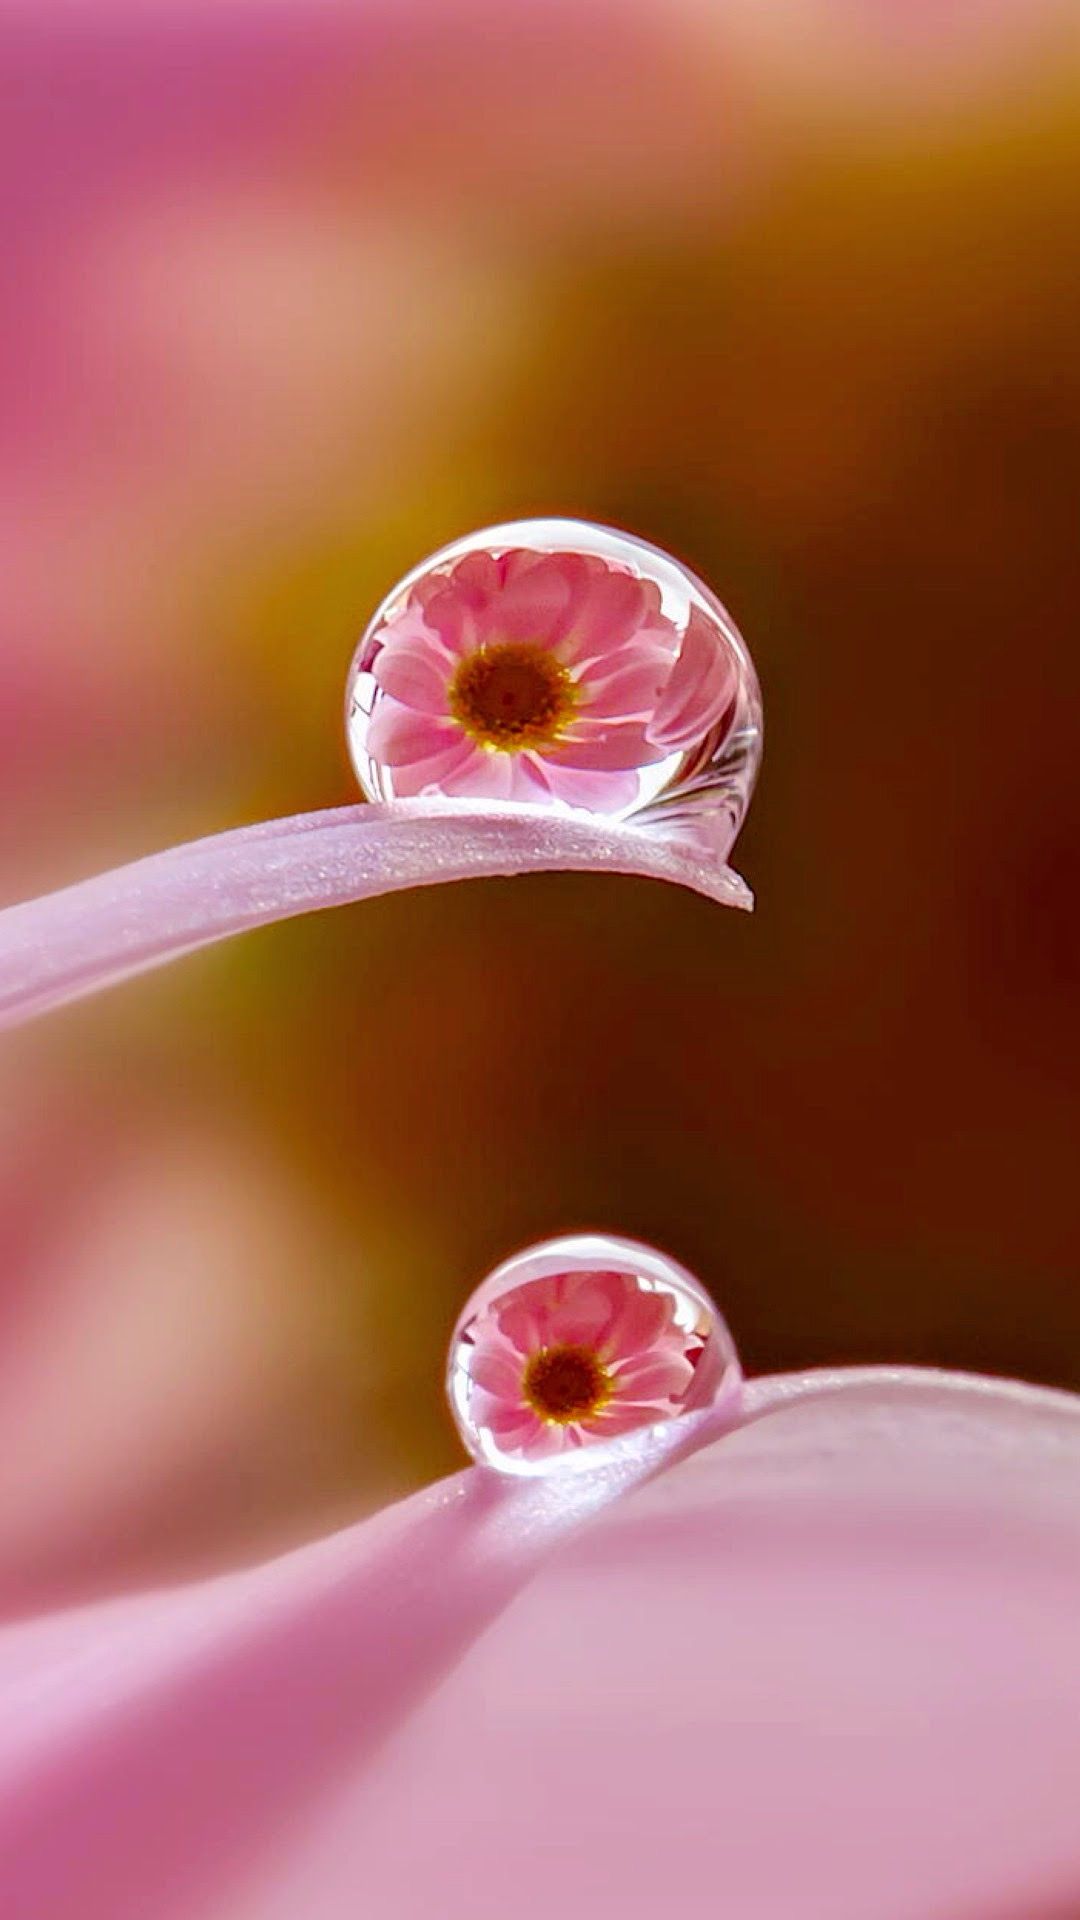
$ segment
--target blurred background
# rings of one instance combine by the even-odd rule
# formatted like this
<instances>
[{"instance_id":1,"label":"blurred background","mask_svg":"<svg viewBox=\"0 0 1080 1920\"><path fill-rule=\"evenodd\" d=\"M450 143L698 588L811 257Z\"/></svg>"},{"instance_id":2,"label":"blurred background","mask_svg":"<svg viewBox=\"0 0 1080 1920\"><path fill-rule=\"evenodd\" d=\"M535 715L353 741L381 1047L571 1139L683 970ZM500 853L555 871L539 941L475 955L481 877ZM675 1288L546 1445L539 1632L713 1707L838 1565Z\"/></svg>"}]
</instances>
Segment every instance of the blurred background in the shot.
<instances>
[{"instance_id":1,"label":"blurred background","mask_svg":"<svg viewBox=\"0 0 1080 1920\"><path fill-rule=\"evenodd\" d=\"M37 2L0 10L4 219L0 891L10 901L219 827L356 799L341 732L343 681L356 636L394 578L443 541L488 521L551 511L611 521L672 549L715 585L753 648L766 694L766 768L735 858L759 894L753 919L641 880L556 875L404 895L252 935L5 1038L0 1065L0 1603L8 1610L244 1561L344 1522L459 1463L440 1387L446 1338L460 1304L484 1271L526 1240L592 1224L650 1239L691 1266L717 1296L752 1371L860 1361L936 1363L1080 1386L1076 1119L1080 1074L1080 546L1080 52L1077 8L1047 0L233 0L168 5Z\"/></svg>"}]
</instances>

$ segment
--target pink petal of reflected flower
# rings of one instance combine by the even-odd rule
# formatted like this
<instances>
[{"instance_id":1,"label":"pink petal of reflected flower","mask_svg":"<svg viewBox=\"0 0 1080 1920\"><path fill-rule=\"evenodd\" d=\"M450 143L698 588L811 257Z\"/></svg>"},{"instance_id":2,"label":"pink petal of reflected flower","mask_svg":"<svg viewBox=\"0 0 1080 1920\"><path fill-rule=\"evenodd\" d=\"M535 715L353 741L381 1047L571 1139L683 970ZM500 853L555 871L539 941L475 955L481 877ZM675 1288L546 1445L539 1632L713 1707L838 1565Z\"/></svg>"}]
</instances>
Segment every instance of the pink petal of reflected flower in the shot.
<instances>
[{"instance_id":1,"label":"pink petal of reflected flower","mask_svg":"<svg viewBox=\"0 0 1080 1920\"><path fill-rule=\"evenodd\" d=\"M655 1358L646 1356L618 1364L614 1369L620 1403L653 1404L684 1395L693 1378L693 1366L682 1353Z\"/></svg>"},{"instance_id":2,"label":"pink petal of reflected flower","mask_svg":"<svg viewBox=\"0 0 1080 1920\"><path fill-rule=\"evenodd\" d=\"M472 553L459 562L452 572L456 588L473 607L480 608L498 590L500 583L500 567L492 555L482 553Z\"/></svg>"},{"instance_id":3,"label":"pink petal of reflected flower","mask_svg":"<svg viewBox=\"0 0 1080 1920\"><path fill-rule=\"evenodd\" d=\"M551 1866L585 1912L654 1920L658 1912L709 1920L723 1910L761 1920L1049 1919L1080 1902L1075 1786L1080 1760L1080 1688L1075 1601L1080 1575L1080 1403L1069 1396L965 1377L871 1369L759 1381L746 1388L742 1427L719 1438L716 1414L692 1415L626 1441L619 1461L592 1474L514 1482L474 1469L338 1536L246 1574L34 1621L0 1635L0 1839L7 1909L23 1920L343 1920L361 1910L404 1920L551 1920Z\"/></svg>"},{"instance_id":4,"label":"pink petal of reflected flower","mask_svg":"<svg viewBox=\"0 0 1080 1920\"><path fill-rule=\"evenodd\" d=\"M537 762L538 776L547 795L571 806L583 808L595 813L614 812L633 804L640 789L638 774L633 770L595 772L559 766L548 760ZM522 755L523 763L534 756Z\"/></svg>"},{"instance_id":5,"label":"pink petal of reflected flower","mask_svg":"<svg viewBox=\"0 0 1080 1920\"><path fill-rule=\"evenodd\" d=\"M297 816L237 830L160 853L50 895L0 911L0 1025L10 1025L236 933L308 912L417 886L476 877L553 870L622 872L679 883L722 903L749 909L753 897L738 876L703 849L668 841L661 831L507 805L403 800L390 807L360 806Z\"/></svg>"},{"instance_id":6,"label":"pink petal of reflected flower","mask_svg":"<svg viewBox=\"0 0 1080 1920\"><path fill-rule=\"evenodd\" d=\"M492 1341L485 1343L484 1349L477 1352L470 1362L470 1375L477 1385L487 1393L501 1398L516 1397L520 1389L522 1368L520 1357L516 1364L511 1350Z\"/></svg>"},{"instance_id":7,"label":"pink petal of reflected flower","mask_svg":"<svg viewBox=\"0 0 1080 1920\"><path fill-rule=\"evenodd\" d=\"M572 1272L560 1276L554 1281L543 1280L531 1282L523 1291L535 1296L538 1302L536 1314L542 1347L558 1344L598 1343L608 1329L626 1294L627 1284L619 1275L617 1283L618 1291L614 1299L608 1289L600 1283L604 1276Z\"/></svg>"},{"instance_id":8,"label":"pink petal of reflected flower","mask_svg":"<svg viewBox=\"0 0 1080 1920\"><path fill-rule=\"evenodd\" d=\"M505 640L550 645L555 624L566 609L569 597L568 584L560 559L552 558L540 560L516 576L487 607L482 622L482 637L488 645Z\"/></svg>"},{"instance_id":9,"label":"pink petal of reflected flower","mask_svg":"<svg viewBox=\"0 0 1080 1920\"><path fill-rule=\"evenodd\" d=\"M592 730L584 717L564 741L542 754L545 764L584 770L630 770L664 759L665 750L649 742L643 725L637 722L616 723Z\"/></svg>"},{"instance_id":10,"label":"pink petal of reflected flower","mask_svg":"<svg viewBox=\"0 0 1080 1920\"><path fill-rule=\"evenodd\" d=\"M445 781L464 770L477 756L478 750L469 739L457 733L452 744L428 758L412 762L407 766L395 769L395 784L400 798L414 798L432 791L441 792Z\"/></svg>"},{"instance_id":11,"label":"pink petal of reflected flower","mask_svg":"<svg viewBox=\"0 0 1080 1920\"><path fill-rule=\"evenodd\" d=\"M648 607L643 583L630 574L607 566L602 572L591 578L562 644L567 657L572 660L584 661L598 655L610 655L632 640L643 623Z\"/></svg>"},{"instance_id":12,"label":"pink petal of reflected flower","mask_svg":"<svg viewBox=\"0 0 1080 1920\"><path fill-rule=\"evenodd\" d=\"M461 742L461 732L451 722L400 704L389 696L377 708L372 719L368 737L368 750L389 766L398 767L430 759L449 750Z\"/></svg>"},{"instance_id":13,"label":"pink petal of reflected flower","mask_svg":"<svg viewBox=\"0 0 1080 1920\"><path fill-rule=\"evenodd\" d=\"M447 709L447 684L451 669L450 659L436 644L398 638L383 648L373 663L372 672L377 683L385 692L402 705L429 714L444 715Z\"/></svg>"},{"instance_id":14,"label":"pink petal of reflected flower","mask_svg":"<svg viewBox=\"0 0 1080 1920\"><path fill-rule=\"evenodd\" d=\"M620 1310L608 1333L605 1345L605 1357L618 1364L632 1358L651 1345L672 1321L672 1302L666 1294L639 1291L623 1302Z\"/></svg>"},{"instance_id":15,"label":"pink petal of reflected flower","mask_svg":"<svg viewBox=\"0 0 1080 1920\"><path fill-rule=\"evenodd\" d=\"M546 779L542 764L534 754L528 751L503 757L510 759L513 776L510 797L516 802L550 804L554 797L553 790ZM610 777L605 786L605 792L612 783Z\"/></svg>"},{"instance_id":16,"label":"pink petal of reflected flower","mask_svg":"<svg viewBox=\"0 0 1080 1920\"><path fill-rule=\"evenodd\" d=\"M657 649L648 653L644 659L637 658L641 650L633 649L634 664L629 664L602 678L593 679L587 670L582 677L586 697L581 712L591 718L602 718L611 716L638 717L652 713L656 707L667 676L671 669L671 657Z\"/></svg>"},{"instance_id":17,"label":"pink petal of reflected flower","mask_svg":"<svg viewBox=\"0 0 1080 1920\"><path fill-rule=\"evenodd\" d=\"M440 782L441 791L452 798L472 798L509 801L516 798L516 770L513 755L489 752L470 743L469 757Z\"/></svg>"},{"instance_id":18,"label":"pink petal of reflected flower","mask_svg":"<svg viewBox=\"0 0 1080 1920\"><path fill-rule=\"evenodd\" d=\"M660 1418L655 1400L625 1400L620 1397L587 1423L589 1432L603 1437L605 1441L615 1436L631 1432L647 1424L650 1419ZM685 1377L681 1384L686 1385Z\"/></svg>"},{"instance_id":19,"label":"pink petal of reflected flower","mask_svg":"<svg viewBox=\"0 0 1080 1920\"><path fill-rule=\"evenodd\" d=\"M723 715L736 696L737 673L734 656L720 644L709 622L696 610L691 613L683 643L670 677L646 731L651 742L669 751L685 749L701 738Z\"/></svg>"},{"instance_id":20,"label":"pink petal of reflected flower","mask_svg":"<svg viewBox=\"0 0 1080 1920\"><path fill-rule=\"evenodd\" d=\"M477 606L478 594L462 593L444 582L439 590L425 603L424 622L435 638L455 659L478 646L480 642L479 617ZM394 622L388 629L388 640L392 641Z\"/></svg>"},{"instance_id":21,"label":"pink petal of reflected flower","mask_svg":"<svg viewBox=\"0 0 1080 1920\"><path fill-rule=\"evenodd\" d=\"M501 1392L497 1395L481 1394L477 1396L477 1415L488 1423L494 1432L505 1438L533 1438L541 1429L541 1424L532 1410L517 1403L507 1405Z\"/></svg>"},{"instance_id":22,"label":"pink petal of reflected flower","mask_svg":"<svg viewBox=\"0 0 1080 1920\"><path fill-rule=\"evenodd\" d=\"M528 1292L522 1287L508 1303L500 1305L494 1317L498 1333L509 1345L514 1353L524 1357L543 1346L546 1321L539 1294Z\"/></svg>"},{"instance_id":23,"label":"pink petal of reflected flower","mask_svg":"<svg viewBox=\"0 0 1080 1920\"><path fill-rule=\"evenodd\" d=\"M610 677L633 668L653 667L662 680L670 673L679 645L679 636L674 626L667 622L663 630L651 628L638 631L631 639L608 654L597 656L581 666L577 677L583 689L601 689Z\"/></svg>"}]
</instances>

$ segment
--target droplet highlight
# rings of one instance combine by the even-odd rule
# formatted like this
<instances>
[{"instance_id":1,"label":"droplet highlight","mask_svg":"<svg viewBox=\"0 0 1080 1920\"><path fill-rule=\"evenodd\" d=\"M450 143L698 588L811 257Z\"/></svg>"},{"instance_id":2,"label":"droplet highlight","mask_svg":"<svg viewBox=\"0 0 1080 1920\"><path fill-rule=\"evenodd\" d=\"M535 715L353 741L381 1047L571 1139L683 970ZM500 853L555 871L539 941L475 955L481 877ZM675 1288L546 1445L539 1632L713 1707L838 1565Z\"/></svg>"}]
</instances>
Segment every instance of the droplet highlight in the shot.
<instances>
[{"instance_id":1,"label":"droplet highlight","mask_svg":"<svg viewBox=\"0 0 1080 1920\"><path fill-rule=\"evenodd\" d=\"M621 532L568 518L518 522L483 530L441 550L410 573L379 606L353 658L347 690L347 740L360 783L369 798L383 802L412 798L502 801L618 819L727 855L746 811L760 756L762 703L751 659L735 624L716 596L688 569L652 545Z\"/></svg>"},{"instance_id":2,"label":"droplet highlight","mask_svg":"<svg viewBox=\"0 0 1080 1920\"><path fill-rule=\"evenodd\" d=\"M738 1393L741 1377L736 1351L725 1323L700 1282L669 1257L632 1240L597 1234L569 1236L535 1245L505 1262L478 1287L461 1314L451 1341L446 1388L454 1418L465 1447L478 1461L509 1474L532 1475L597 1466L631 1433L667 1422Z\"/></svg>"}]
</instances>

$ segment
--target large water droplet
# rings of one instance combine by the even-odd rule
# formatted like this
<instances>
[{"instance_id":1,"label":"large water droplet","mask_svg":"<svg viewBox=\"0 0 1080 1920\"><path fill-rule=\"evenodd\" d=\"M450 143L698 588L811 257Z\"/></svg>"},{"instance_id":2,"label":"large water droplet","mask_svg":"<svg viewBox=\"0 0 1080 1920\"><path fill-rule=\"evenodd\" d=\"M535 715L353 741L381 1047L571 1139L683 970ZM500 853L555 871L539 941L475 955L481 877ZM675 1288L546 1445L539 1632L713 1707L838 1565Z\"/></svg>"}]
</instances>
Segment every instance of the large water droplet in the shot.
<instances>
[{"instance_id":1,"label":"large water droplet","mask_svg":"<svg viewBox=\"0 0 1080 1920\"><path fill-rule=\"evenodd\" d=\"M575 811L632 820L644 830L689 840L725 858L741 823L757 771L761 734L760 693L750 656L730 616L709 589L684 566L643 540L589 523L553 518L484 529L441 550L409 574L379 606L355 654L348 682L347 723L350 752L367 796L382 801L424 796L523 803L555 812Z\"/></svg>"},{"instance_id":2,"label":"large water droplet","mask_svg":"<svg viewBox=\"0 0 1080 1920\"><path fill-rule=\"evenodd\" d=\"M637 1242L600 1234L570 1236L534 1245L502 1264L474 1293L461 1314L451 1342L447 1383L451 1408L465 1447L482 1463L513 1474L538 1474L598 1465L627 1433L663 1423L737 1393L741 1376L733 1342L724 1321L700 1283L670 1258Z\"/></svg>"}]
</instances>

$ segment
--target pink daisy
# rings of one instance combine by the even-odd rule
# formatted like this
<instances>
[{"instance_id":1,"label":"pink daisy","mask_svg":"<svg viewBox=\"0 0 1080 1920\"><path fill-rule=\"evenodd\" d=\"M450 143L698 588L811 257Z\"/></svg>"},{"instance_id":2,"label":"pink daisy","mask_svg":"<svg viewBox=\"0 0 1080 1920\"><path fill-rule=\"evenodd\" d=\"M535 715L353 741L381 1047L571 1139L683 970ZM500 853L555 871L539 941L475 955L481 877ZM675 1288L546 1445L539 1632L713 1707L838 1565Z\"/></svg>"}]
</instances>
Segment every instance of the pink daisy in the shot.
<instances>
[{"instance_id":1,"label":"pink daisy","mask_svg":"<svg viewBox=\"0 0 1080 1920\"><path fill-rule=\"evenodd\" d=\"M736 687L736 662L704 619L692 617L684 633L663 613L657 584L593 555L516 548L499 554L476 551L415 584L404 604L373 635L363 664L378 687L363 745L390 796L403 797L434 791L442 795L550 803L554 800L595 811L619 812L640 798L640 769L675 760L705 735L732 705Z\"/></svg>"},{"instance_id":2,"label":"pink daisy","mask_svg":"<svg viewBox=\"0 0 1080 1920\"><path fill-rule=\"evenodd\" d=\"M675 1324L673 1297L661 1291L646 1290L632 1274L592 1270L563 1272L516 1287L477 1319L464 1337L473 1344L465 1362L471 1384L470 1415L479 1427L487 1429L500 1451L535 1458L615 1436L663 1420L679 1410L694 1380L701 1339Z\"/></svg>"}]
</instances>

